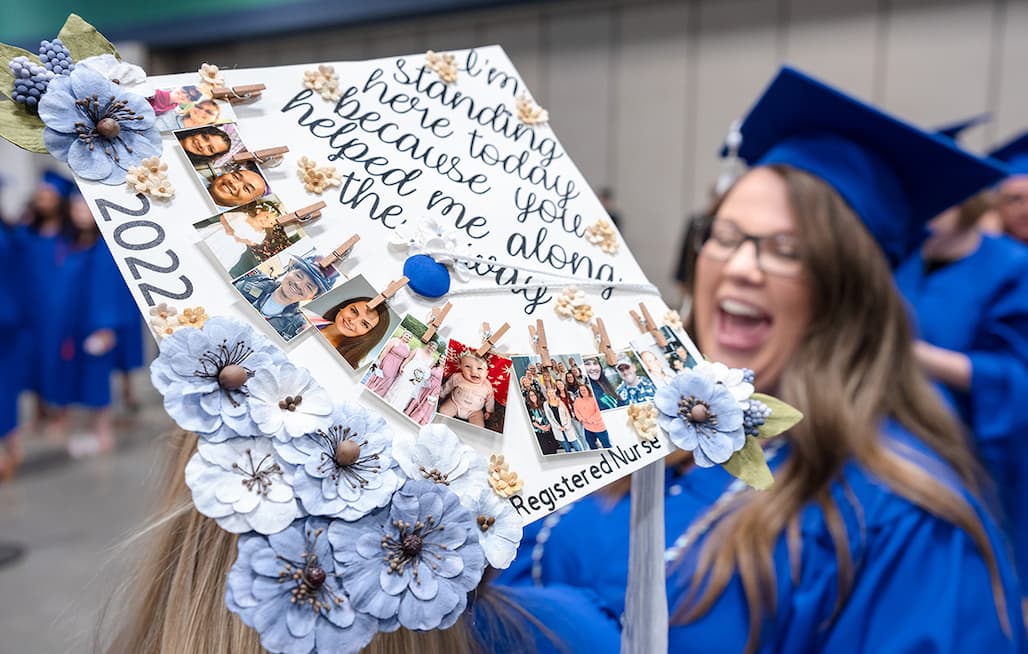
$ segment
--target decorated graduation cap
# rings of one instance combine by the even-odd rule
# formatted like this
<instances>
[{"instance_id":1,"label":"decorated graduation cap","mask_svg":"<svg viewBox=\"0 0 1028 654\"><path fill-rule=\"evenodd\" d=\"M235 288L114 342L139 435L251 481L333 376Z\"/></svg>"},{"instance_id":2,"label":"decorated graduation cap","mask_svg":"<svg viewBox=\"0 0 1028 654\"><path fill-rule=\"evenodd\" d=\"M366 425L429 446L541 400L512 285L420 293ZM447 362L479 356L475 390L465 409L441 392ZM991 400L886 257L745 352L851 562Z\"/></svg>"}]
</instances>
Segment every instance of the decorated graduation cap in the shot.
<instances>
[{"instance_id":1,"label":"decorated graduation cap","mask_svg":"<svg viewBox=\"0 0 1028 654\"><path fill-rule=\"evenodd\" d=\"M979 114L957 121L936 127L934 131L938 134L957 141L964 132L977 126L989 122L992 116L987 111Z\"/></svg>"},{"instance_id":2,"label":"decorated graduation cap","mask_svg":"<svg viewBox=\"0 0 1028 654\"><path fill-rule=\"evenodd\" d=\"M1028 131L1021 134L999 147L989 152L989 156L1005 164L1006 171L1008 176L1023 175L1028 175Z\"/></svg>"},{"instance_id":3,"label":"decorated graduation cap","mask_svg":"<svg viewBox=\"0 0 1028 654\"><path fill-rule=\"evenodd\" d=\"M751 166L785 164L812 174L831 185L857 214L894 266L919 245L924 233L924 224L942 211L1003 177L1002 169L958 147L949 139L920 129L790 67L782 67L741 125L742 142L737 154Z\"/></svg>"}]
</instances>

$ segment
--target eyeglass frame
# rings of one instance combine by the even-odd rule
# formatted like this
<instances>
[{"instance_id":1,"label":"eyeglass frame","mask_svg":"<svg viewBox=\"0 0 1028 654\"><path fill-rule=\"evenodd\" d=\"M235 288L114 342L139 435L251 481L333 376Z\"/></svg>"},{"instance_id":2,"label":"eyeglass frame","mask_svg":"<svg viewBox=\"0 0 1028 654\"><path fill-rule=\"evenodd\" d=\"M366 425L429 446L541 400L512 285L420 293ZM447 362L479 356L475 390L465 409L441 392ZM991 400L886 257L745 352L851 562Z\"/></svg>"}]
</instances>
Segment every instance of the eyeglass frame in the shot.
<instances>
[{"instance_id":1,"label":"eyeglass frame","mask_svg":"<svg viewBox=\"0 0 1028 654\"><path fill-rule=\"evenodd\" d=\"M781 232L764 235L756 235L743 231L735 222L728 219L721 219L731 224L741 237L740 241L733 247L726 258L722 259L712 256L709 252L705 255L715 261L726 262L730 260L746 242L754 243L754 256L757 267L762 273L782 277L796 277L802 273L802 258L798 256L790 261L795 261L798 265L795 272L768 271L761 261L761 246L763 242L785 235ZM716 215L702 214L693 218L688 228L694 243L694 251L696 256L702 256L707 243L712 237L714 223L719 219Z\"/></svg>"}]
</instances>

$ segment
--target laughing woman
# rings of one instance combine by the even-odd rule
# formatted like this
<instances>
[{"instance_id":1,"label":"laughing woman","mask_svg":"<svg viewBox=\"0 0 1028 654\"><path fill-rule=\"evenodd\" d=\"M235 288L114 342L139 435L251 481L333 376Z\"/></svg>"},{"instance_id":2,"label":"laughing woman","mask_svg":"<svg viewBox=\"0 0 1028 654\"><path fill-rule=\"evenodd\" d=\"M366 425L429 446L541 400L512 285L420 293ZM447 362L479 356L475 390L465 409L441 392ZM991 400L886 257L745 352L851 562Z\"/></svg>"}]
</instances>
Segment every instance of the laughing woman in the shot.
<instances>
[{"instance_id":1,"label":"laughing woman","mask_svg":"<svg viewBox=\"0 0 1028 654\"><path fill-rule=\"evenodd\" d=\"M754 167L730 188L702 230L692 283L692 331L705 357L754 371L757 390L777 395L803 412L806 418L767 451L776 482L768 492L748 491L720 468L699 468L686 463L669 472L666 517L671 652L1025 652L1027 645L1012 566L991 517L981 507L978 470L965 440L917 365L904 306L892 283L890 267L915 248L924 221L998 178L1001 173L985 162L790 69L782 70L743 124L741 156ZM627 544L592 543L586 562L570 546L586 522L608 539L627 540L627 502L622 499L610 510L599 503L569 512L549 533L532 577L545 584L578 577L606 597L625 588L608 568Z\"/></svg>"}]
</instances>

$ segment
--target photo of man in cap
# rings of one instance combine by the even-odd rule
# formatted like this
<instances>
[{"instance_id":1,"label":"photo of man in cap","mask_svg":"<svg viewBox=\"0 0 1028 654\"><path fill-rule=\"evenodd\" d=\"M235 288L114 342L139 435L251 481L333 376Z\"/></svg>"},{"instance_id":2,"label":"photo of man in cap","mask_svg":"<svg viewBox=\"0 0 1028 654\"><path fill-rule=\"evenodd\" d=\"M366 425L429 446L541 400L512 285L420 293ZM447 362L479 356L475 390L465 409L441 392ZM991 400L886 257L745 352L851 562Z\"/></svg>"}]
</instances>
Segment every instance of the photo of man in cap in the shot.
<instances>
[{"instance_id":1,"label":"photo of man in cap","mask_svg":"<svg viewBox=\"0 0 1028 654\"><path fill-rule=\"evenodd\" d=\"M655 385L644 373L634 354L628 352L620 353L615 367L622 382L616 387L616 393L622 401L628 404L640 403L652 400L656 391Z\"/></svg>"},{"instance_id":2,"label":"photo of man in cap","mask_svg":"<svg viewBox=\"0 0 1028 654\"><path fill-rule=\"evenodd\" d=\"M279 276L273 277L263 271L261 266L235 281L234 285L239 292L268 322L284 340L288 341L301 333L310 324L301 316L300 303L309 301L331 289L339 278L339 272L333 267L322 268L319 257L314 254L300 257L289 255L289 264Z\"/></svg>"}]
</instances>

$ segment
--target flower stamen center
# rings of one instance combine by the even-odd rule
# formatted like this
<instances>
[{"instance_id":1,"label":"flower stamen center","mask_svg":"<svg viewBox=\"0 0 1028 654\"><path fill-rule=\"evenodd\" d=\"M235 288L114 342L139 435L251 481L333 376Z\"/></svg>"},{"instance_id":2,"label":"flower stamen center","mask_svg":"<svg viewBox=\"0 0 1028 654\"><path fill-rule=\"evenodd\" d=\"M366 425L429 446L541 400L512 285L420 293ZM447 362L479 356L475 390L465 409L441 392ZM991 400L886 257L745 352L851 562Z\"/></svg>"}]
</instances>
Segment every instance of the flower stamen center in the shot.
<instances>
[{"instance_id":1,"label":"flower stamen center","mask_svg":"<svg viewBox=\"0 0 1028 654\"><path fill-rule=\"evenodd\" d=\"M325 529L307 531L307 541L299 563L291 561L278 554L277 558L285 564L284 568L279 572L278 583L292 582L296 584L290 594L290 603L295 604L307 605L316 613L330 611L332 607L341 605L345 599L328 591L324 586L328 574L320 565L313 546Z\"/></svg>"},{"instance_id":2,"label":"flower stamen center","mask_svg":"<svg viewBox=\"0 0 1028 654\"><path fill-rule=\"evenodd\" d=\"M256 485L259 495L267 496L273 483L273 476L282 474L282 468L272 458L271 454L266 454L260 461L255 464L251 448L246 450L248 467L243 467L236 463L231 464L233 471L243 476L242 483L251 493ZM263 467L271 459L271 463L267 468Z\"/></svg>"},{"instance_id":3,"label":"flower stamen center","mask_svg":"<svg viewBox=\"0 0 1028 654\"><path fill-rule=\"evenodd\" d=\"M370 444L366 438L362 438L349 427L334 425L326 432L319 430L316 434L321 438L323 449L318 470L322 473L328 473L335 482L341 477L353 488L366 486L370 481L369 477L380 472L379 453L364 454L364 449Z\"/></svg>"}]
</instances>

